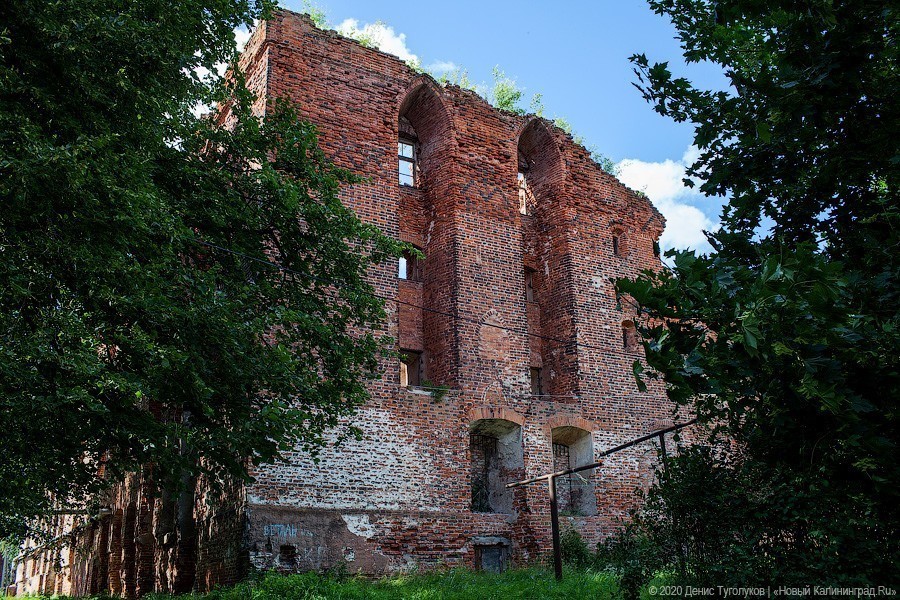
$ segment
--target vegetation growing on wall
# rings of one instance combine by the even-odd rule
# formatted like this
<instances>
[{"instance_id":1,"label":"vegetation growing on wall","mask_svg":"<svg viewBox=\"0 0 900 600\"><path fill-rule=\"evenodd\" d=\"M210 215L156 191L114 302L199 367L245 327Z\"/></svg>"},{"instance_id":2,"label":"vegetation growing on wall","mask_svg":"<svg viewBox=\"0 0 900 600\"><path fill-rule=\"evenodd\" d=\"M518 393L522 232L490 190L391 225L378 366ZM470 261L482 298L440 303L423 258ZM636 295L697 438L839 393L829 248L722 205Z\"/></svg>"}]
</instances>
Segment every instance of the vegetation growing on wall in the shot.
<instances>
[{"instance_id":1,"label":"vegetation growing on wall","mask_svg":"<svg viewBox=\"0 0 900 600\"><path fill-rule=\"evenodd\" d=\"M443 85L453 85L476 93L496 108L502 111L517 115L534 114L542 118L545 111L542 94L534 93L527 109L522 105L525 93L515 80L504 72L499 65L493 67L491 84L477 83L470 78L466 69L461 67L439 73L431 72L417 59L407 61L407 65L415 71L421 73L426 73ZM573 131L572 125L564 117L557 117L552 120L555 125L571 136L576 143L588 149L591 159L604 171L615 176L618 172L618 168L614 162L592 145L588 146L584 138ZM307 0L304 9L318 28L330 28L325 12ZM377 42L371 34L359 29L352 29L341 32L368 48L377 48ZM376 21L375 25L385 26L384 22Z\"/></svg>"}]
</instances>

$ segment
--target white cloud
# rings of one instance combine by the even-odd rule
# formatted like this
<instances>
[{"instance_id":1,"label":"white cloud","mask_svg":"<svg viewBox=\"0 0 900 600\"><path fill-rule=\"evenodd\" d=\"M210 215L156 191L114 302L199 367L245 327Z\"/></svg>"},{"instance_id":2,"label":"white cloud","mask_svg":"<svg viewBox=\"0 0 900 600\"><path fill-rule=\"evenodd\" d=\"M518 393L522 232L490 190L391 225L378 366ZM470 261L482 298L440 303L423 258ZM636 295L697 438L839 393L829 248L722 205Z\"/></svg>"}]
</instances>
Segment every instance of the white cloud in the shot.
<instances>
[{"instance_id":1,"label":"white cloud","mask_svg":"<svg viewBox=\"0 0 900 600\"><path fill-rule=\"evenodd\" d=\"M242 52L250 38L253 30L244 26L234 29L234 35L238 53ZM210 112L213 108L208 105L199 103L191 109L193 114L198 117ZM204 67L195 67L194 71L200 79L207 79L210 75L210 71ZM224 76L228 66L225 62L215 63L214 66L219 77ZM254 27L258 21L254 25Z\"/></svg>"},{"instance_id":2,"label":"white cloud","mask_svg":"<svg viewBox=\"0 0 900 600\"><path fill-rule=\"evenodd\" d=\"M357 19L347 18L335 28L343 35L357 39L362 38L370 40L375 47L382 51L396 56L405 61L418 61L418 57L410 51L406 44L406 35L402 33L396 33L392 27L380 21L373 23L367 23L361 27Z\"/></svg>"},{"instance_id":3,"label":"white cloud","mask_svg":"<svg viewBox=\"0 0 900 600\"><path fill-rule=\"evenodd\" d=\"M242 52L250 38L252 31L244 27L242 28L235 28L234 33L238 52Z\"/></svg>"},{"instance_id":4,"label":"white cloud","mask_svg":"<svg viewBox=\"0 0 900 600\"><path fill-rule=\"evenodd\" d=\"M433 73L447 73L458 70L459 66L455 63L451 61L436 61L426 66L426 70Z\"/></svg>"},{"instance_id":5,"label":"white cloud","mask_svg":"<svg viewBox=\"0 0 900 600\"><path fill-rule=\"evenodd\" d=\"M703 199L703 195L683 184L686 169L699 155L698 149L691 145L679 160L666 159L662 162L647 162L636 159L625 159L618 163L618 177L625 185L645 193L666 219L667 223L660 242L663 249L673 248L680 249L692 248L704 252L711 250L703 231L712 231L718 228L718 224L711 219L694 204Z\"/></svg>"},{"instance_id":6,"label":"white cloud","mask_svg":"<svg viewBox=\"0 0 900 600\"><path fill-rule=\"evenodd\" d=\"M245 27L234 29L234 35L238 54L243 51L252 34L252 30L249 30ZM222 78L227 70L228 66L225 62L219 62L214 65L218 76ZM210 75L210 71L204 67L200 66L195 68L194 70L200 79L205 79ZM199 55L199 52L195 54Z\"/></svg>"}]
</instances>

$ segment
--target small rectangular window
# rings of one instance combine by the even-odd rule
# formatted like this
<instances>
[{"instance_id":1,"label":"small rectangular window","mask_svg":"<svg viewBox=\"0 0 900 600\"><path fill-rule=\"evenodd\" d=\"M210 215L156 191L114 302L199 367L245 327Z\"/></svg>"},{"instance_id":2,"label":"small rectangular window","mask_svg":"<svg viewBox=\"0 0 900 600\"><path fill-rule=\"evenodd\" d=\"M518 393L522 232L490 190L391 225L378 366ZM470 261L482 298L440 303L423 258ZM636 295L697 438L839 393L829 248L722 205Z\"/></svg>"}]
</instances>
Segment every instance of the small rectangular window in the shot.
<instances>
[{"instance_id":1,"label":"small rectangular window","mask_svg":"<svg viewBox=\"0 0 900 600\"><path fill-rule=\"evenodd\" d=\"M409 140L405 140L401 139L398 143L398 162L399 182L401 185L416 186L416 158L415 143Z\"/></svg>"},{"instance_id":2,"label":"small rectangular window","mask_svg":"<svg viewBox=\"0 0 900 600\"><path fill-rule=\"evenodd\" d=\"M613 236L612 238L613 254L616 256L620 256L619 236Z\"/></svg>"},{"instance_id":3,"label":"small rectangular window","mask_svg":"<svg viewBox=\"0 0 900 600\"><path fill-rule=\"evenodd\" d=\"M531 391L532 395L537 396L543 395L543 389L541 368L531 367L530 370L530 375Z\"/></svg>"},{"instance_id":4,"label":"small rectangular window","mask_svg":"<svg viewBox=\"0 0 900 600\"><path fill-rule=\"evenodd\" d=\"M402 350L400 354L400 385L403 387L415 387L421 385L422 377L422 366L421 353L416 351Z\"/></svg>"},{"instance_id":5,"label":"small rectangular window","mask_svg":"<svg viewBox=\"0 0 900 600\"><path fill-rule=\"evenodd\" d=\"M525 290L526 300L530 302L535 301L536 297L534 287L534 276L535 272L531 269L525 269Z\"/></svg>"},{"instance_id":6,"label":"small rectangular window","mask_svg":"<svg viewBox=\"0 0 900 600\"><path fill-rule=\"evenodd\" d=\"M399 157L408 159L413 161L414 157L414 145L411 143L403 141L399 141L398 144L398 153Z\"/></svg>"},{"instance_id":7,"label":"small rectangular window","mask_svg":"<svg viewBox=\"0 0 900 600\"><path fill-rule=\"evenodd\" d=\"M422 280L422 264L418 257L414 252L404 252L402 256L398 260L398 278L417 282Z\"/></svg>"}]
</instances>

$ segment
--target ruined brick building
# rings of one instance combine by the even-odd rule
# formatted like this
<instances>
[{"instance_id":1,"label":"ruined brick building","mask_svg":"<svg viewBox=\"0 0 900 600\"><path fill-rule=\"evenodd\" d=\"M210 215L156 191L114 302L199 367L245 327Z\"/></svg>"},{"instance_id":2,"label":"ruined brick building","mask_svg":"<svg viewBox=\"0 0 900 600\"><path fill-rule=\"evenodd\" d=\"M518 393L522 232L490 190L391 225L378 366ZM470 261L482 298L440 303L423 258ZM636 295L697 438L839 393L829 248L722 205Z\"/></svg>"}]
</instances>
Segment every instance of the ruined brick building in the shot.
<instances>
[{"instance_id":1,"label":"ruined brick building","mask_svg":"<svg viewBox=\"0 0 900 600\"><path fill-rule=\"evenodd\" d=\"M256 482L211 502L199 492L186 498L157 498L137 474L116 488L107 509L77 529L73 539L85 551L33 552L19 563L18 590L139 594L155 590L202 589L240 577L250 566L291 570L322 569L343 562L350 571L387 572L419 566L458 565L489 569L536 560L549 546L548 498L544 485L506 490L506 482L592 462L599 452L670 423L670 406L660 385L640 393L631 374L631 363L642 356L630 315L617 301L612 279L660 266L657 243L665 222L650 203L598 167L584 149L546 119L500 112L469 90L439 84L390 55L314 26L307 17L284 11L256 29L240 61L250 84L260 94L259 111L274 98L289 97L319 129L321 145L337 164L370 178L344 190L344 200L365 220L420 249L424 258L411 255L370 275L378 293L391 298L387 333L398 340L401 361L384 363L384 376L370 385L371 400L355 418L367 437L325 452L317 465L299 450L285 463L258 468ZM591 543L611 533L652 476L657 451L650 443L610 457L602 469L559 481L563 528L574 527ZM60 516L60 528L73 524L76 517Z\"/></svg>"}]
</instances>

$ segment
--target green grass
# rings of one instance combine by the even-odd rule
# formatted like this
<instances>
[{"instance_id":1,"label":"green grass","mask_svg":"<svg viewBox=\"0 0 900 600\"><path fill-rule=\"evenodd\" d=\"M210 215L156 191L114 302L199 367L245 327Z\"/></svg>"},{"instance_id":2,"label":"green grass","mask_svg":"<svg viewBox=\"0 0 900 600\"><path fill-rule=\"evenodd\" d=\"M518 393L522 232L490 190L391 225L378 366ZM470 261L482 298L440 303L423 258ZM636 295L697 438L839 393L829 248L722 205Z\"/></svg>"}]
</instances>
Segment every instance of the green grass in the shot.
<instances>
[{"instance_id":1,"label":"green grass","mask_svg":"<svg viewBox=\"0 0 900 600\"><path fill-rule=\"evenodd\" d=\"M258 582L242 584L232 588L214 591L206 596L207 600L401 600L453 600L528 599L538 600L584 598L613 599L619 596L615 577L607 573L569 572L561 583L557 583L550 572L534 569L509 571L500 575L459 570L437 573L390 577L373 581L357 578L336 578L312 574L283 576L269 575Z\"/></svg>"},{"instance_id":2,"label":"green grass","mask_svg":"<svg viewBox=\"0 0 900 600\"><path fill-rule=\"evenodd\" d=\"M395 576L372 580L350 576L340 577L312 573L292 575L268 574L258 580L215 590L209 594L180 597L208 600L482 600L527 600L580 599L618 600L620 596L616 577L610 573L583 571L567 571L563 581L558 583L554 579L552 573L541 569L520 569L506 572L500 575L459 570L436 573ZM172 596L154 594L146 596L146 600L170 600Z\"/></svg>"}]
</instances>

